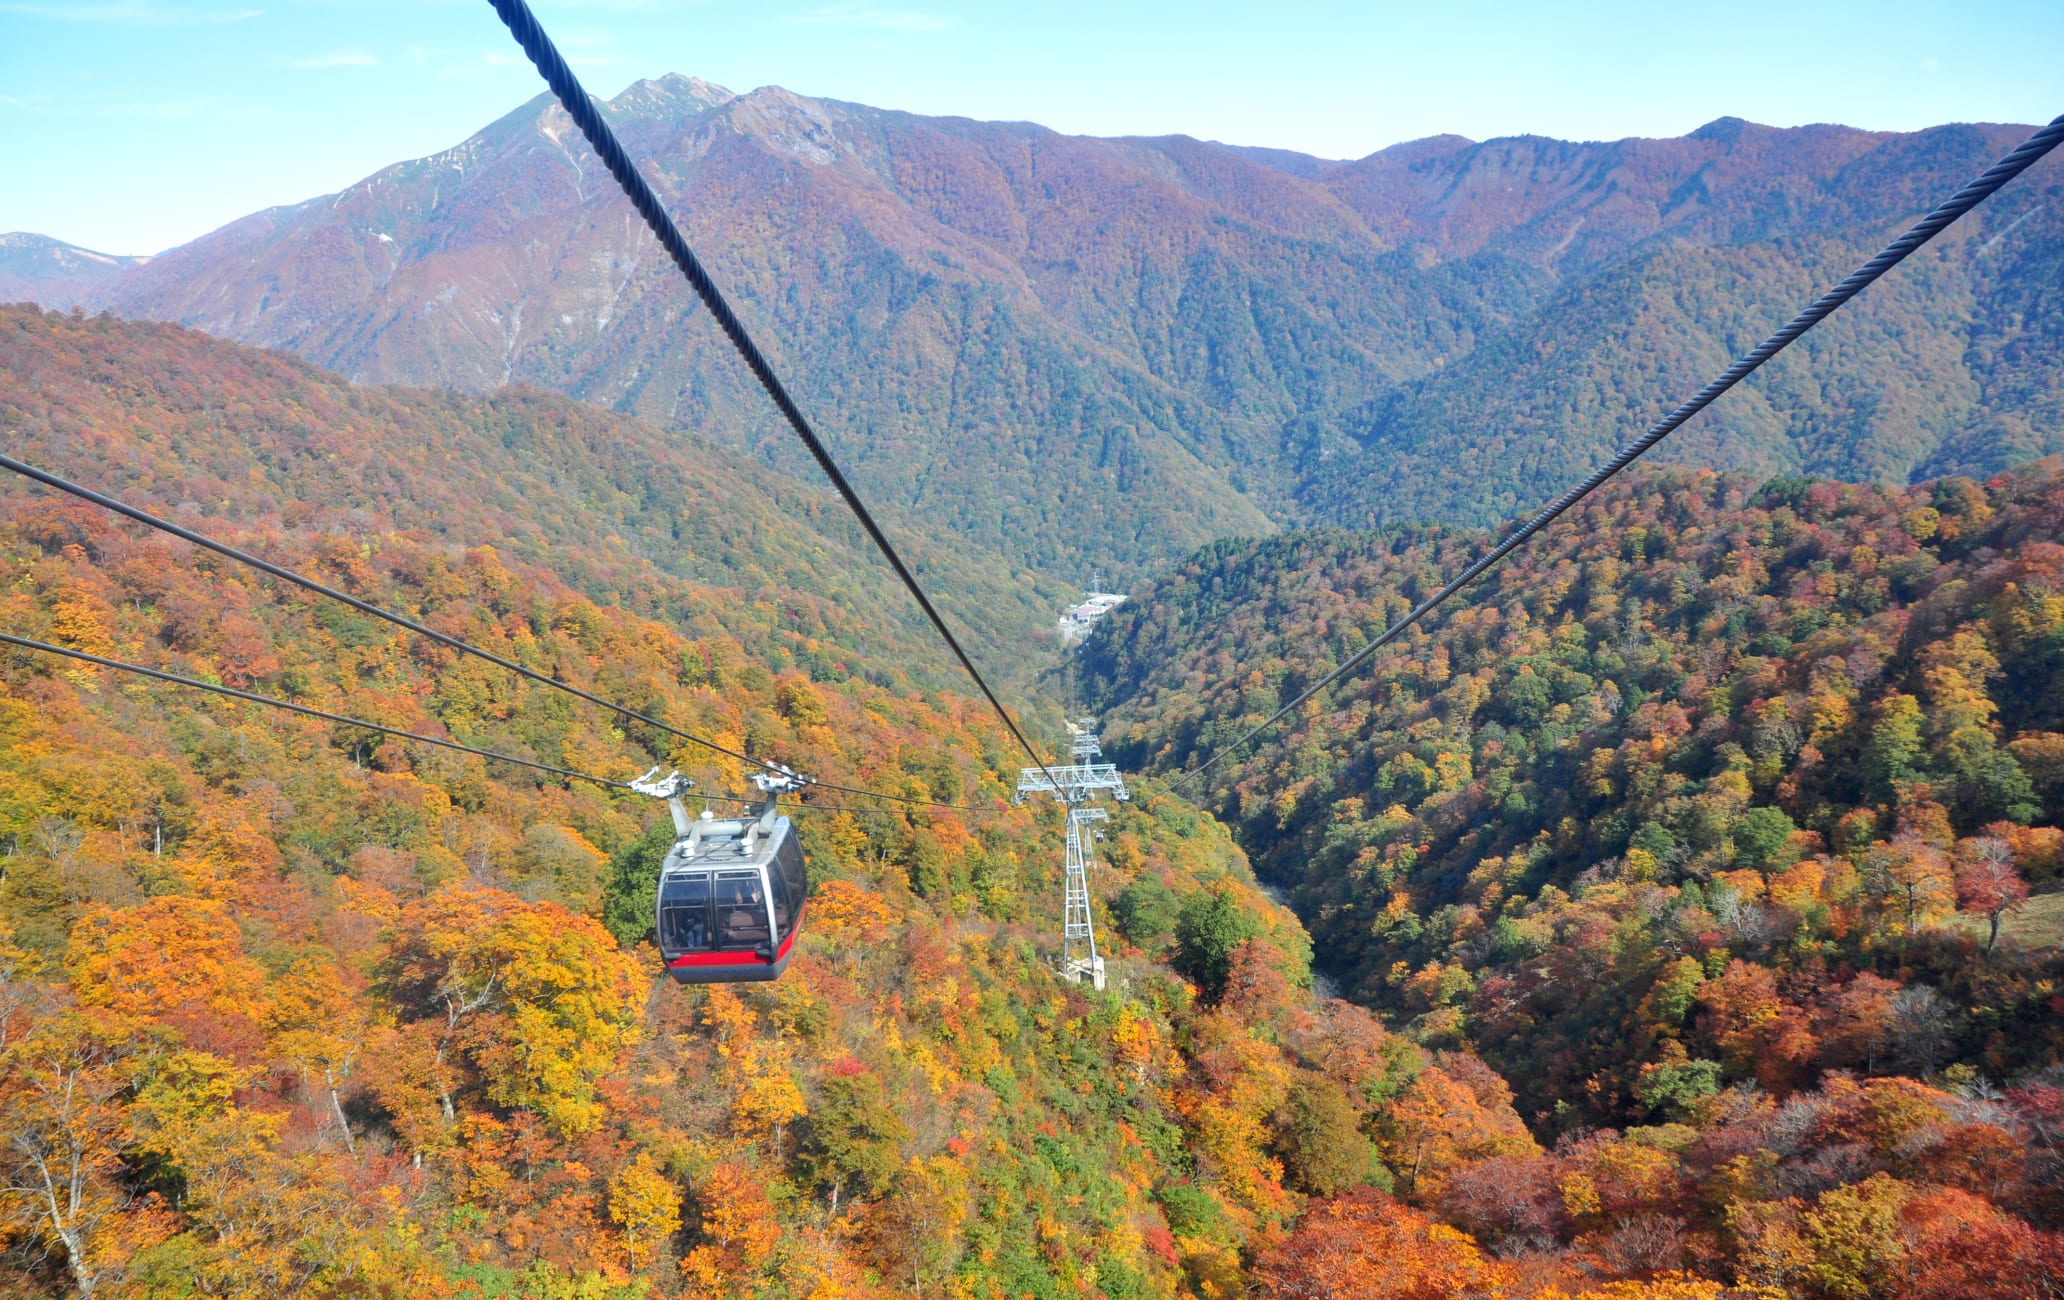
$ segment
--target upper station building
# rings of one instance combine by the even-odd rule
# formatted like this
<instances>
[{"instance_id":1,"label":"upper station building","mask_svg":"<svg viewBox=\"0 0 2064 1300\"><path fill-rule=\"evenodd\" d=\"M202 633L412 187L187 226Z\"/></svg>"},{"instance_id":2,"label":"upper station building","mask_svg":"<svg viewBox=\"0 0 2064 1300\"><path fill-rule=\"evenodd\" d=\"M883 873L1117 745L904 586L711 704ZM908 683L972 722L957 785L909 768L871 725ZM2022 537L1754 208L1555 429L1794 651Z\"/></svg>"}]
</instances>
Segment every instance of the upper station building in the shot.
<instances>
[{"instance_id":1,"label":"upper station building","mask_svg":"<svg viewBox=\"0 0 2064 1300\"><path fill-rule=\"evenodd\" d=\"M1064 609L1058 620L1060 637L1064 646L1071 646L1082 641L1097 622L1126 598L1120 593L1089 591L1082 602Z\"/></svg>"}]
</instances>

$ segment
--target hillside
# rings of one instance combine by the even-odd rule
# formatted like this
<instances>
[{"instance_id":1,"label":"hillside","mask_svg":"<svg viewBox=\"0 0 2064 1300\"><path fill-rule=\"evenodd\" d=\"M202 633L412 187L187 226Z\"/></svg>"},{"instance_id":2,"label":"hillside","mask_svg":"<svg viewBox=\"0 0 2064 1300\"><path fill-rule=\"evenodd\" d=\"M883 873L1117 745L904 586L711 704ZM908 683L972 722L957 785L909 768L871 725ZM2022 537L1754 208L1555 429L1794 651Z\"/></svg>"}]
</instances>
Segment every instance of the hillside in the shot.
<instances>
[{"instance_id":1,"label":"hillside","mask_svg":"<svg viewBox=\"0 0 2064 1300\"><path fill-rule=\"evenodd\" d=\"M1641 1024L1650 990L1679 951L1712 969L1742 957L1781 970L1802 1002L1856 970L1935 983L1959 1003L1937 1065L1960 1059L1996 1078L2054 1064L2063 1045L2044 993L2058 954L2002 952L1981 962L1932 925L1956 912L1966 866L2002 851L2037 887L2063 886L2064 702L2058 598L2064 467L2054 460L1983 485L1955 478L1904 491L1666 472L1611 486L1439 620L1211 781L1263 876L1285 885L1313 930L1320 962L1360 998L1413 1017L1436 1039L1471 1042L1518 1081L1536 1116L1613 1123L1644 1113L1639 1079L1675 1036ZM1265 715L1487 543L1474 532L1307 533L1214 548L1108 618L1087 643L1085 672L1122 761L1169 771ZM1601 959L1568 942L1587 925L1612 923L1640 934L1627 957L1570 983L1554 966ZM1731 1057L1725 1077L1846 1063L1808 1035L1789 1064Z\"/></svg>"},{"instance_id":2,"label":"hillside","mask_svg":"<svg viewBox=\"0 0 2064 1300\"><path fill-rule=\"evenodd\" d=\"M161 328L14 311L0 323L13 370L8 445L73 458L190 520L587 689L828 779L965 808L803 800L794 812L813 867L809 925L778 985L683 990L660 978L643 917L671 825L644 799L13 650L0 655L0 1292L22 1295L648 1300L712 1295L801 1300L902 1296L1168 1298L1469 1295L1517 1300L1720 1300L1661 1253L1535 1243L1521 1259L1494 1224L1458 1232L1443 1192L1542 1154L1499 1077L1474 1056L1422 1044L1311 988L1306 933L1262 892L1224 827L1145 780L1107 825L1093 882L1112 987L1098 994L1053 979L1061 831L1054 811L1009 804L1016 759L994 717L960 694L916 689L901 649L823 598L778 586L805 523L766 517L755 595L651 569L610 521L607 474L570 468L566 447L643 436L636 427L536 395L449 402L397 389L349 389L305 365ZM0 628L612 778L674 761L719 793L741 786L736 768L64 498L15 492L0 517ZM1976 1225L1981 1247L2049 1241L1957 1203L1949 1184L1922 1187L1900 1229L1926 1245ZM1553 1158L1610 1163L1617 1146ZM722 462L675 441L689 467Z\"/></svg>"},{"instance_id":3,"label":"hillside","mask_svg":"<svg viewBox=\"0 0 2064 1300\"><path fill-rule=\"evenodd\" d=\"M544 562L601 604L622 602L684 627L719 605L746 604L753 620L786 635L795 655L857 663L933 685L959 685L965 678L835 495L801 484L691 434L669 433L547 393L517 389L482 398L349 383L299 360L222 343L192 330L0 306L0 438L20 458L194 526L356 537L395 533L461 547L492 545L509 556ZM1024 681L1046 660L1036 649L1067 592L1016 565L893 513L884 521L986 666L1001 680ZM44 492L6 474L0 499L14 503Z\"/></svg>"},{"instance_id":4,"label":"hillside","mask_svg":"<svg viewBox=\"0 0 2064 1300\"><path fill-rule=\"evenodd\" d=\"M1263 878L1283 887L1312 933L1316 966L1423 1046L1476 1052L1507 1080L1537 1137L1561 1136L1554 1161L1512 1161L1432 1197L1458 1223L1493 1241L1583 1243L1702 1260L1721 1277L1810 1295L2023 1294L1998 1279L1915 1290L1914 1184L1947 1181L2051 1228L2061 1207L2033 1190L2055 1170L2046 1127L2064 1062L2056 989L2064 964L2048 918L2064 877L2064 466L2054 459L1982 484L1956 477L1901 490L1672 471L1641 471L1603 491L1438 618L1207 783ZM1084 673L1119 761L1171 773L1254 724L1490 543L1473 531L1304 532L1208 549L1110 615L1086 643ZM1848 1275L1812 1253L1838 1235L1835 1218L1873 1206L1881 1218ZM1955 1154L1958 1124L1993 1125L2007 1180L1993 1185ZM1571 1207L1573 1176L1602 1181ZM2047 1248L2000 1246L2025 1261Z\"/></svg>"},{"instance_id":5,"label":"hillside","mask_svg":"<svg viewBox=\"0 0 2064 1300\"><path fill-rule=\"evenodd\" d=\"M1124 995L1084 1000L1043 971L1058 891L1058 830L1034 813L799 812L819 887L802 953L780 985L729 993L674 989L634 929L625 948L595 920L644 870L655 808L635 797L541 784L490 766L10 652L0 666L0 1108L0 1273L10 1294L532 1296L937 1294L950 1281L988 1293L1168 1295L1188 1257L1204 1270L1290 1199L1256 1129L1207 1155L1179 1096L1216 1101L1174 1045L1203 1016L1180 981L1147 960L1115 961ZM31 506L0 525L6 627L592 770L627 775L665 753L533 690L73 511ZM669 717L837 779L999 809L1009 752L978 709L771 670L767 650L717 630L694 638L586 601L541 569L389 536L368 556L334 538L281 552ZM1223 832L1161 799L1112 823L1127 879L1150 878L1173 895L1223 898L1284 936L1278 964L1300 960L1296 928L1255 893ZM53 1158L78 1162L80 1199L28 1195ZM1279 1048L1226 1023L1257 1071L1291 1069ZM738 782L694 763L717 790Z\"/></svg>"},{"instance_id":6,"label":"hillside","mask_svg":"<svg viewBox=\"0 0 2064 1300\"><path fill-rule=\"evenodd\" d=\"M1780 131L1725 118L1681 139L1597 142L1433 137L1344 164L1188 140L1068 138L1029 124L918 117L765 89L739 96L689 77L634 84L608 106L619 131L869 494L1062 579L1146 573L1208 541L1303 523L1494 522L1579 472L2026 133L2007 126L1948 126L1903 136L1824 126ZM540 98L445 153L388 168L337 195L256 215L90 288L54 282L41 298L184 322L245 343L290 349L359 381L449 385L484 393L511 381L556 390L803 469L796 450L559 111ZM1896 483L1918 474L1987 473L2056 450L2064 207L2054 159L2039 166L1668 449L1681 462Z\"/></svg>"},{"instance_id":7,"label":"hillside","mask_svg":"<svg viewBox=\"0 0 2064 1300\"><path fill-rule=\"evenodd\" d=\"M1895 224L1988 163L2007 143L1998 133L1947 130L1893 141L1834 171L1819 209L1739 214L1748 229L1713 243L1680 236L1645 240L1598 273L1564 282L1524 321L1484 335L1468 357L1385 393L1343 419L1362 447L1329 465L1300 495L1312 516L1357 527L1431 519L1489 525L1540 506L1556 485L1574 482L1881 246ZM2055 364L2063 328L2064 210L2054 163L1998 195L1997 207L1879 284L1669 441L1660 460L1761 475L1795 474L1893 484L1944 474L1988 475L2064 449L2064 385Z\"/></svg>"},{"instance_id":8,"label":"hillside","mask_svg":"<svg viewBox=\"0 0 2064 1300\"><path fill-rule=\"evenodd\" d=\"M528 1297L1011 1295L1150 1297L1244 1285L1242 1254L1314 1192L1384 1176L1360 1130L1363 1076L1431 1066L1351 1008L1322 1006L1301 988L1305 945L1294 920L1263 897L1221 827L1150 789L1112 818L1098 892L1151 899L1109 949L1113 992L1092 997L1052 978L1061 850L1054 812L1010 807L1010 741L980 704L911 686L902 649L824 598L773 585L804 524L736 540L769 548L756 594L645 572L584 495L601 489L557 460L560 442L645 435L554 398L443 402L398 390L345 388L309 367L165 329L14 313L0 324L13 371L7 445L70 458L272 556L676 725L840 782L968 806L966 813L842 799L796 812L817 885L797 957L779 985L708 991L657 980L642 891L672 831L648 801L20 652L0 654L0 1285L6 1295ZM720 793L743 784L736 768L64 498L13 493L0 517L0 628L614 778L671 760ZM1237 972L1263 1016L1204 1001L1171 963L1214 992ZM1301 1115L1361 1163L1294 1134ZM584 586L621 581L623 605L596 603Z\"/></svg>"}]
</instances>

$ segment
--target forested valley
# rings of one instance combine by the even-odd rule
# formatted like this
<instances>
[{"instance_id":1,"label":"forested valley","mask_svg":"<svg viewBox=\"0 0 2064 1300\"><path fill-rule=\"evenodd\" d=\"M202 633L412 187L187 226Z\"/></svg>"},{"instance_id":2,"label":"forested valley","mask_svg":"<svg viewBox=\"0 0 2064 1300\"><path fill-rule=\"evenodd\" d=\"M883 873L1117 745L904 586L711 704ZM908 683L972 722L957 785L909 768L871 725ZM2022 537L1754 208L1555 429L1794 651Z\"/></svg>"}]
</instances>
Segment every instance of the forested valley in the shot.
<instances>
[{"instance_id":1,"label":"forested valley","mask_svg":"<svg viewBox=\"0 0 2064 1300\"><path fill-rule=\"evenodd\" d=\"M1023 757L832 494L815 486L611 193L586 189L556 109L532 103L449 152L391 168L337 197L258 215L163 258L85 272L15 239L0 272L70 267L64 290L302 354L265 353L176 325L0 306L0 446L719 746L915 802L820 790L790 801L815 882L793 965L770 985L673 986L652 943L652 889L676 829L650 798L14 647L0 648L0 1296L1081 1299L1950 1300L2064 1295L2064 470L2057 457L2056 182L2035 175L1685 431L1669 464L1638 467L1257 745L1190 775L1497 541L1486 526L1593 462L1638 419L2017 132L1953 126L1908 136L1720 121L1676 142L1419 141L1349 165L1184 140L1097 141L669 79L633 85L609 110L664 188L728 196L687 218L751 316L760 312L917 570L1048 753L1087 707L1135 796L1114 806L1089 879L1109 986L1059 981L1062 818L1012 799ZM0 484L0 630L614 782L673 765L719 799L747 788L738 762L14 477ZM1050 619L1090 559L1138 586L1066 660Z\"/></svg>"}]
</instances>

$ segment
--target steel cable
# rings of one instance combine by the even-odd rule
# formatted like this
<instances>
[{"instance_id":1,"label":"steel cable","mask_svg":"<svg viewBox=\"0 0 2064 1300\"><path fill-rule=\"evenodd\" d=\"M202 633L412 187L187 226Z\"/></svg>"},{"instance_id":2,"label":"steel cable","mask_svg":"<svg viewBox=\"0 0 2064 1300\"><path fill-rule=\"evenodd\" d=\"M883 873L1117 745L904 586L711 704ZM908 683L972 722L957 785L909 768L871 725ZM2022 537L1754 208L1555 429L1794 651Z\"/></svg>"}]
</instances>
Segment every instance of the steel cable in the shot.
<instances>
[{"instance_id":1,"label":"steel cable","mask_svg":"<svg viewBox=\"0 0 2064 1300\"><path fill-rule=\"evenodd\" d=\"M774 765L672 726L640 712L612 702L401 615L355 597L312 578L165 519L0 452L0 467L201 547L466 654L472 655L529 679L726 756L771 771ZM924 806L953 807L901 795L827 783L819 783L846 793Z\"/></svg>"},{"instance_id":2,"label":"steel cable","mask_svg":"<svg viewBox=\"0 0 2064 1300\"><path fill-rule=\"evenodd\" d=\"M417 742L613 789L634 791L630 783L393 727L207 681L7 633L0 633L0 643L53 655L333 723L367 730L403 741ZM810 782L806 789L814 786L875 797L895 798L924 807L980 814L996 810L931 802L827 783ZM819 811L871 812L875 810L836 804L798 802L788 807ZM743 796L697 793L694 798L751 805L757 801Z\"/></svg>"},{"instance_id":3,"label":"steel cable","mask_svg":"<svg viewBox=\"0 0 2064 1300\"><path fill-rule=\"evenodd\" d=\"M1 632L0 643L68 658L103 667L343 725L361 728L400 739L419 742L611 788L632 789L628 783L412 732L194 678Z\"/></svg>"},{"instance_id":4,"label":"steel cable","mask_svg":"<svg viewBox=\"0 0 2064 1300\"><path fill-rule=\"evenodd\" d=\"M986 681L891 542L686 241L669 212L628 155L616 135L523 0L489 0L504 23L754 375L978 688L1034 765L1045 771L1047 766Z\"/></svg>"},{"instance_id":5,"label":"steel cable","mask_svg":"<svg viewBox=\"0 0 2064 1300\"><path fill-rule=\"evenodd\" d=\"M737 760L772 770L771 765L613 702L406 617L360 599L317 580L187 528L2 453L0 467L13 472L209 550L458 651L487 661L525 678L576 697L624 717L636 719L662 731Z\"/></svg>"},{"instance_id":6,"label":"steel cable","mask_svg":"<svg viewBox=\"0 0 2064 1300\"><path fill-rule=\"evenodd\" d=\"M1446 585L1412 609L1379 636L1238 739L1215 749L1204 762L1180 775L1171 785L1172 790L1203 776L1225 756L1241 748L1361 664L1626 467L1947 227L2064 141L2064 116L2059 116L1937 206L1912 227L1627 446L1585 480L1565 492Z\"/></svg>"}]
</instances>

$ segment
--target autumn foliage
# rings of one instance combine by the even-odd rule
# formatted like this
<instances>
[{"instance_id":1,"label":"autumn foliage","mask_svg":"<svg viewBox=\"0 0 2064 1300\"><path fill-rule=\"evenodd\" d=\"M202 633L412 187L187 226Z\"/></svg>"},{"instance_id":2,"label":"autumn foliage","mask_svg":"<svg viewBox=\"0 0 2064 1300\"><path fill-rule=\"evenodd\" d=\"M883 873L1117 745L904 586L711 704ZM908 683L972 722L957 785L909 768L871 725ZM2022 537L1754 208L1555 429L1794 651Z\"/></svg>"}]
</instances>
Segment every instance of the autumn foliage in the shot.
<instances>
[{"instance_id":1,"label":"autumn foliage","mask_svg":"<svg viewBox=\"0 0 2064 1300\"><path fill-rule=\"evenodd\" d=\"M281 483L182 487L181 517L670 723L835 780L957 806L796 807L816 887L791 971L776 985L682 989L654 977L649 888L673 830L645 799L14 651L0 657L0 1289L27 1296L956 1297L1498 1296L1521 1300L2036 1296L2056 1287L2064 1180L2056 957L2023 922L2060 874L2055 479L1892 491L1778 485L1767 500L1711 480L1652 479L1615 505L1617 519L1444 633L1398 649L1335 722L1357 745L1335 759L1309 730L1235 771L1216 819L1143 778L1100 842L1093 884L1112 986L1101 994L1052 978L1060 851L1053 814L1008 803L1015 756L987 710L832 639L852 629L801 598L751 602L613 552L603 573L531 532L522 551L316 508ZM19 493L0 497L0 626L598 775L675 764L718 794L743 784L734 764L85 509ZM1167 697L1167 734L1128 724L1152 762L1208 735L1201 696ZM1229 825L1293 891L1314 933L1260 890ZM1270 708L1289 678L1274 666L1211 707ZM1387 541L1371 582L1427 558ZM143 417L109 444L145 446L157 429ZM1347 978L1354 1002L1326 996L1314 970Z\"/></svg>"},{"instance_id":2,"label":"autumn foliage","mask_svg":"<svg viewBox=\"0 0 2064 1300\"><path fill-rule=\"evenodd\" d=\"M655 978L648 889L671 824L645 799L12 651L0 658L0 1289L12 1294L636 1297L1101 1294L1115 1299L1244 1286L1244 1248L1294 1215L1312 1186L1341 1191L1383 1176L1356 1081L1416 1051L1347 1009L1321 1011L1308 992L1302 929L1260 893L1222 826L1152 789L1114 815L1098 890L1148 892L1175 912L1202 898L1240 936L1217 1004L1167 966L1167 934L1110 935L1114 990L1095 997L1051 977L1061 843L1053 817L1011 807L1008 739L977 702L912 686L922 668L891 649L875 664L836 608L796 592L754 600L640 563L621 549L560 550L595 521L527 528L506 548L466 539L494 528L451 497L431 529L296 496L323 477L290 468L207 488L208 422L167 413L247 399L277 419L314 397L266 361L180 375L156 359L131 391L93 390L101 428L152 474L180 475L187 521L670 723L838 781L969 808L796 809L817 886L792 970L775 986L686 990ZM0 518L0 623L12 631L613 778L671 762L721 794L743 784L735 765L84 508L7 489ZM347 416L367 467L422 450L380 443L405 394L368 395L361 407L303 411L309 438ZM69 348L130 346L150 331L61 320ZM1318 1152L1344 1128L1364 1158L1323 1168ZM30 410L41 438L80 428L76 413ZM199 466L153 441L172 426ZM579 423L547 402L532 418Z\"/></svg>"},{"instance_id":3,"label":"autumn foliage","mask_svg":"<svg viewBox=\"0 0 2064 1300\"><path fill-rule=\"evenodd\" d=\"M2041 1294L2061 1219L2049 1135L2064 1048L2053 903L2064 884L2064 712L2064 474L2052 460L1983 484L1952 479L1901 490L1657 471L1615 485L1250 754L1229 756L1214 805L1311 924L1318 963L1437 1058L1384 1097L1368 1124L1401 1197L1471 1235L1500 1260L1560 1260L1564 1289L1690 1272L1731 1285L1819 1296ZM1481 551L1485 536L1426 527L1375 534L1306 534L1213 548L1114 614L1084 648L1093 692L1114 709L1123 760L1176 769L1259 720ZM1991 1273L1959 1243L1998 1241ZM1514 1119L1477 1107L1501 1088Z\"/></svg>"}]
</instances>

